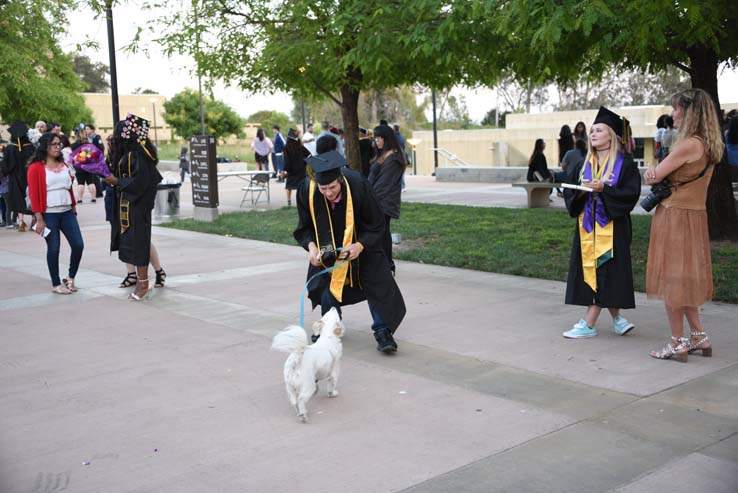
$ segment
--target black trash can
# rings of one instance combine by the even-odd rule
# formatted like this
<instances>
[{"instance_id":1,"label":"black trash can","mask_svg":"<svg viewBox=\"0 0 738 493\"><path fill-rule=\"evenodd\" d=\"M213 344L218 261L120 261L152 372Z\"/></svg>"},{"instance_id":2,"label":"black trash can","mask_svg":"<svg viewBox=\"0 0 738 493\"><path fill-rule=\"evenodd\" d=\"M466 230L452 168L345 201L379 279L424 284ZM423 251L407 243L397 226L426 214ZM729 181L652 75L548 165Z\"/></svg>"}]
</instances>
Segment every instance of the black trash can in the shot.
<instances>
[{"instance_id":1,"label":"black trash can","mask_svg":"<svg viewBox=\"0 0 738 493\"><path fill-rule=\"evenodd\" d=\"M180 191L181 183L177 183L173 184L159 184L157 187L157 192L155 201L154 216L161 218L173 218L179 216L180 202Z\"/></svg>"}]
</instances>

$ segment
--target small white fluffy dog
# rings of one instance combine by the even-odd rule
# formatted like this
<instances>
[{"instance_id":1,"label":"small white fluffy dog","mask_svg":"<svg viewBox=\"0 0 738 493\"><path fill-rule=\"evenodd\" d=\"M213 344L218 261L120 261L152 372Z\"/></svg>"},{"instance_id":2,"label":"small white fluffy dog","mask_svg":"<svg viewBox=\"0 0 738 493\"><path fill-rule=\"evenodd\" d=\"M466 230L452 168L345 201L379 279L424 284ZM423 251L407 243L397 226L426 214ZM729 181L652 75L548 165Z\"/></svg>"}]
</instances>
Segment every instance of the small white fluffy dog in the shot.
<instances>
[{"instance_id":1,"label":"small white fluffy dog","mask_svg":"<svg viewBox=\"0 0 738 493\"><path fill-rule=\"evenodd\" d=\"M313 333L321 337L312 345L307 345L307 336L304 329L298 326L290 326L273 337L272 350L291 353L286 360L284 367L284 378L289 401L295 408L298 416L302 422L307 422L308 417L306 408L306 404L318 389L317 382L326 379L329 398L339 396L336 387L339 374L342 351L341 337L344 335L345 329L335 308L331 308L321 319L313 324Z\"/></svg>"}]
</instances>

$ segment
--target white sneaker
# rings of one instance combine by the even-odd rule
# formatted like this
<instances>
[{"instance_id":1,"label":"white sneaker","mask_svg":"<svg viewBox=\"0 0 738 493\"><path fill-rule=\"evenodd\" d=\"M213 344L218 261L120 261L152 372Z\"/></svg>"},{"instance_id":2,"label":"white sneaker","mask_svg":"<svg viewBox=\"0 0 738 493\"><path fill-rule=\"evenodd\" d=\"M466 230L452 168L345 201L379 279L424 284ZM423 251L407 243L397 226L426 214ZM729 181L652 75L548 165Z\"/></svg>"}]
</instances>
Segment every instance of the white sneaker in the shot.
<instances>
[{"instance_id":1,"label":"white sneaker","mask_svg":"<svg viewBox=\"0 0 738 493\"><path fill-rule=\"evenodd\" d=\"M595 328L590 328L584 319L580 319L580 321L575 324L572 329L561 334L566 338L576 339L581 338L588 338L597 336L597 332Z\"/></svg>"},{"instance_id":2,"label":"white sneaker","mask_svg":"<svg viewBox=\"0 0 738 493\"><path fill-rule=\"evenodd\" d=\"M616 316L613 321L614 330L618 335L623 336L630 332L634 328L634 324L630 323L628 320L621 316Z\"/></svg>"}]
</instances>

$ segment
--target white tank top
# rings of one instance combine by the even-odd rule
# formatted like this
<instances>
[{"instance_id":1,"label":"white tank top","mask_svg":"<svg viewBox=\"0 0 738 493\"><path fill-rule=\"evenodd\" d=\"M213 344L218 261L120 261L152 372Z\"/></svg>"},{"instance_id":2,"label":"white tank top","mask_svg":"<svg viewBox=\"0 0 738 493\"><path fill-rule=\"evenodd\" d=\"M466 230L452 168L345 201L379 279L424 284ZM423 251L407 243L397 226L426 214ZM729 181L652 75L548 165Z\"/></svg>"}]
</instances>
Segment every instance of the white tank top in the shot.
<instances>
[{"instance_id":1,"label":"white tank top","mask_svg":"<svg viewBox=\"0 0 738 493\"><path fill-rule=\"evenodd\" d=\"M59 167L59 171L55 171L45 168L46 176L47 200L47 213L61 213L71 209L72 201L70 191L72 184L72 180L70 174L66 165Z\"/></svg>"}]
</instances>

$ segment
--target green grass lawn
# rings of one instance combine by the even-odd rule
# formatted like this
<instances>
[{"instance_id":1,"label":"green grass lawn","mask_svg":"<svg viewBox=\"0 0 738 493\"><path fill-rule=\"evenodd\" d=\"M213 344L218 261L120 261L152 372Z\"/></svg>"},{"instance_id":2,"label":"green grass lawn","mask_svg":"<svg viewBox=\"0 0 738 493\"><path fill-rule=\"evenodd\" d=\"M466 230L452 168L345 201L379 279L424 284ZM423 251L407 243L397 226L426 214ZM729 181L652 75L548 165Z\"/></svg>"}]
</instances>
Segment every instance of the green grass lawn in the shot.
<instances>
[{"instance_id":1,"label":"green grass lawn","mask_svg":"<svg viewBox=\"0 0 738 493\"><path fill-rule=\"evenodd\" d=\"M244 143L236 144L218 144L216 149L218 156L230 158L233 162L238 159L238 161L254 163L254 153L251 149L249 144L244 141ZM157 149L159 158L163 160L178 160L181 146L186 145L189 147L187 143L183 142L171 142L169 143L161 143Z\"/></svg>"},{"instance_id":2,"label":"green grass lawn","mask_svg":"<svg viewBox=\"0 0 738 493\"><path fill-rule=\"evenodd\" d=\"M488 208L412 203L403 203L400 221L392 221L392 232L402 234L402 243L395 246L394 257L403 260L560 281L566 280L575 221L562 210ZM169 227L295 245L292 235L297 219L295 208L283 208L278 210L237 212L223 215L213 223L184 220L165 224ZM715 301L738 303L738 243L714 243L712 249ZM645 272L651 216L633 216L633 240L631 248L635 289L641 292L645 291Z\"/></svg>"}]
</instances>

